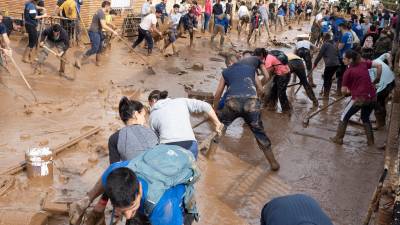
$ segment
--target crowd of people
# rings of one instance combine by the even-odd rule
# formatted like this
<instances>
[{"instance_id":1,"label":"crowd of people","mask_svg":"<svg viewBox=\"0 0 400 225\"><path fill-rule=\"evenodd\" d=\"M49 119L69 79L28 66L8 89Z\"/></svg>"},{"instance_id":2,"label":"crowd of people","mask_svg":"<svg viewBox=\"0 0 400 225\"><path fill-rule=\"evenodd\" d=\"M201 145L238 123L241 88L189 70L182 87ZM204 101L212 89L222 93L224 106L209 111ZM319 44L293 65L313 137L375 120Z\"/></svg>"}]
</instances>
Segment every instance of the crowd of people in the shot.
<instances>
[{"instance_id":1,"label":"crowd of people","mask_svg":"<svg viewBox=\"0 0 400 225\"><path fill-rule=\"evenodd\" d=\"M104 212L109 200L113 206L112 219L126 217L128 224L177 225L190 224L199 218L194 193L194 185L200 175L196 162L199 154L198 145L190 121L190 113L203 113L209 118L217 135L212 139L210 149L215 148L231 123L237 118L242 117L253 133L259 147L273 171L278 171L281 166L273 154L272 142L265 131L261 115L262 107L277 112L279 102L280 112L289 114L294 109L287 96L287 88L293 73L293 80L299 79L314 107L318 107L320 103L313 90L316 86L313 79L315 69L322 58L325 66L322 77L321 99L325 102L330 99L333 80L336 73L336 97L351 96L351 100L347 105L339 121L336 135L330 139L337 144L342 144L347 125L351 117L361 110L361 120L365 129L368 145L375 144L370 114L375 111L377 129L384 127L386 119L386 104L395 85L391 53L392 42L397 22L397 15L381 8L363 14L353 8L343 18L340 6L319 5L316 9L310 1L291 1L280 4L262 0L254 5L248 1L241 1L234 5L232 1L206 0L203 7L195 1L183 0L167 12L167 0L163 0L154 6L151 0L147 0L142 6L137 38L132 45L133 50L145 40L148 54L152 54L155 34L164 38L163 52L171 45L174 54L178 54L175 44L177 38L189 33L189 46L193 48L195 31L208 32L211 26L211 43L220 34L220 48L224 45L225 36L234 29L234 18L237 14L237 35L247 32L247 42L265 32L270 39L273 26L280 25L282 30L288 23L308 19L315 13L310 35L298 35L293 53L263 48L258 48L239 54L235 52L225 55L227 68L222 71L212 105L202 101L188 98L169 98L167 91L154 90L148 95L149 111L142 102L123 97L119 104L119 116L125 126L110 136L108 145L110 166L84 198L72 204L70 210L70 224L80 224L82 219L88 224L104 224ZM33 51L38 44L41 48L38 58L34 64L35 70L40 73L42 66L52 49L56 49L56 57L60 58L60 75L65 76L65 54L70 47L72 27L79 30L79 7L83 2L72 0L58 1L57 15L69 19L42 30L38 29L41 19L49 16L42 0L28 0L24 11L25 29L28 34L28 44L21 60L27 63L34 61ZM291 195L272 200L262 209L261 224L296 224L305 218L309 224L332 225L331 221L312 198L302 195ZM111 2L106 0L94 14L88 31L92 47L77 58L74 66L81 68L82 62L92 55L96 55L96 64L100 66L100 59L104 44L104 32L119 35L107 18L111 10ZM8 36L13 28L5 25L5 20L0 13L1 52L12 57L11 45ZM161 31L159 26L166 23L169 29ZM91 210L86 209L99 197Z\"/></svg>"}]
</instances>

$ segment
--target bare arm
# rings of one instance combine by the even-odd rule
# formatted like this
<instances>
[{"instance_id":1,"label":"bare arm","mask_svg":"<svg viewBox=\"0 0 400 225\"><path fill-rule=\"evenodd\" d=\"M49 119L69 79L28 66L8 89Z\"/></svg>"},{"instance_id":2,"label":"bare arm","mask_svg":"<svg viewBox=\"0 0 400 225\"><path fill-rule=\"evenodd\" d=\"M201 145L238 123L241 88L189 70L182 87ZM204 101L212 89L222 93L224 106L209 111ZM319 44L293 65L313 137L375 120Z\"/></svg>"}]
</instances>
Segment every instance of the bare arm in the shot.
<instances>
[{"instance_id":1,"label":"bare arm","mask_svg":"<svg viewBox=\"0 0 400 225\"><path fill-rule=\"evenodd\" d=\"M6 49L11 50L10 44L10 40L7 34L8 33L5 33L2 35L5 46Z\"/></svg>"},{"instance_id":2,"label":"bare arm","mask_svg":"<svg viewBox=\"0 0 400 225\"><path fill-rule=\"evenodd\" d=\"M162 33L157 29L156 24L152 24L152 25L150 30L156 32L160 34L161 37Z\"/></svg>"},{"instance_id":3,"label":"bare arm","mask_svg":"<svg viewBox=\"0 0 400 225\"><path fill-rule=\"evenodd\" d=\"M86 194L88 195L90 202L91 202L99 196L105 191L102 184L101 177L96 183L94 187Z\"/></svg>"},{"instance_id":4,"label":"bare arm","mask_svg":"<svg viewBox=\"0 0 400 225\"><path fill-rule=\"evenodd\" d=\"M214 96L213 106L214 110L217 109L218 105L222 95L223 91L225 88L225 81L223 77L224 76L221 76L216 92Z\"/></svg>"},{"instance_id":5,"label":"bare arm","mask_svg":"<svg viewBox=\"0 0 400 225\"><path fill-rule=\"evenodd\" d=\"M111 28L111 27L107 25L106 21L103 19L101 20L100 21L102 28L103 28L112 33L114 33L114 35L118 35L118 33Z\"/></svg>"},{"instance_id":6,"label":"bare arm","mask_svg":"<svg viewBox=\"0 0 400 225\"><path fill-rule=\"evenodd\" d=\"M260 67L261 71L262 71L263 77L261 81L261 85L263 85L270 79L270 75L264 64L263 63Z\"/></svg>"},{"instance_id":7,"label":"bare arm","mask_svg":"<svg viewBox=\"0 0 400 225\"><path fill-rule=\"evenodd\" d=\"M377 76L373 82L375 84L379 82L381 77L382 71L382 65L379 63L373 62L372 65L372 67L377 69Z\"/></svg>"}]
</instances>

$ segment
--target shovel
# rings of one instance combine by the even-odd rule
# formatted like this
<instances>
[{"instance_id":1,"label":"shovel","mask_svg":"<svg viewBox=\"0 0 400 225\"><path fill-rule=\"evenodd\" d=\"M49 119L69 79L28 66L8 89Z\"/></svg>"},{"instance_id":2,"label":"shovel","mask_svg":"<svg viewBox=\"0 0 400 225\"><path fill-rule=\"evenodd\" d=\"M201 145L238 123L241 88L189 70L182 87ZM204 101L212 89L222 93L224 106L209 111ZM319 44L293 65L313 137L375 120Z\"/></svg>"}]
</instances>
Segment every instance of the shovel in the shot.
<instances>
[{"instance_id":1,"label":"shovel","mask_svg":"<svg viewBox=\"0 0 400 225\"><path fill-rule=\"evenodd\" d=\"M38 101L36 96L35 93L34 93L32 88L28 81L26 79L22 71L16 62L14 58L10 55L9 57L10 57L12 63L13 63L19 74L24 81L26 85L30 91L32 95L34 98L34 99L36 103Z\"/></svg>"},{"instance_id":2,"label":"shovel","mask_svg":"<svg viewBox=\"0 0 400 225\"><path fill-rule=\"evenodd\" d=\"M309 120L321 112L327 109L331 106L337 103L346 98L346 96L343 96L339 98L325 106L318 110L314 112L308 116L303 120L303 127L307 128L309 124Z\"/></svg>"},{"instance_id":3,"label":"shovel","mask_svg":"<svg viewBox=\"0 0 400 225\"><path fill-rule=\"evenodd\" d=\"M54 55L59 59L65 63L68 64L72 64L69 61L64 58L59 56L56 52L49 48L45 45L42 46L42 47ZM75 78L68 77L64 75L63 77L67 79L68 80L74 80ZM76 67L77 68L75 64L74 63L74 67Z\"/></svg>"},{"instance_id":4,"label":"shovel","mask_svg":"<svg viewBox=\"0 0 400 225\"><path fill-rule=\"evenodd\" d=\"M136 52L135 51L133 47L132 47L130 43L120 36L118 34L116 37L124 43L127 47L131 49L133 53L141 59L148 67L147 66L148 70L148 73L152 75L155 75L156 73L153 68L148 61L144 59L141 55Z\"/></svg>"}]
</instances>

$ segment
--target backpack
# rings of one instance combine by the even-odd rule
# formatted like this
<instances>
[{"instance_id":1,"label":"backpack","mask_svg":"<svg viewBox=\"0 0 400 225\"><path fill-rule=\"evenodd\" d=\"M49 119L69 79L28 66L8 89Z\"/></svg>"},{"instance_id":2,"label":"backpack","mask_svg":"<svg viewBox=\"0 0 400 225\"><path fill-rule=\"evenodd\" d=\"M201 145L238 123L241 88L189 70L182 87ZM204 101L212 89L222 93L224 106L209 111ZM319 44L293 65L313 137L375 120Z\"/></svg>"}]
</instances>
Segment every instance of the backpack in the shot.
<instances>
[{"instance_id":1,"label":"backpack","mask_svg":"<svg viewBox=\"0 0 400 225\"><path fill-rule=\"evenodd\" d=\"M269 53L267 54L270 54L274 56L280 61L282 65L287 65L289 60L288 59L287 55L282 51L278 50L271 50L267 52Z\"/></svg>"},{"instance_id":2,"label":"backpack","mask_svg":"<svg viewBox=\"0 0 400 225\"><path fill-rule=\"evenodd\" d=\"M130 161L127 167L136 173L137 176L147 181L148 185L147 197L144 206L145 214L150 215L152 211L166 190L177 185L182 184L186 184L186 190L184 198L185 207L189 213L198 214L196 204L188 204L194 201L194 188L193 184L197 181L200 176L200 171L195 162L195 158L191 152L181 147L173 145L166 145L160 144L146 151Z\"/></svg>"}]
</instances>

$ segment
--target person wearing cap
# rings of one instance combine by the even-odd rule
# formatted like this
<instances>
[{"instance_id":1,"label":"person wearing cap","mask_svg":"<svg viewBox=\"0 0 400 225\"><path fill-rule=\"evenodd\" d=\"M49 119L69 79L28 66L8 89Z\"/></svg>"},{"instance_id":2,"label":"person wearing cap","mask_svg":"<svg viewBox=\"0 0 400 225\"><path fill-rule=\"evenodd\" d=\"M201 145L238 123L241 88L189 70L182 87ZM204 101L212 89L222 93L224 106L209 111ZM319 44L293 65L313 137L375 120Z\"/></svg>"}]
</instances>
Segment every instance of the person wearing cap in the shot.
<instances>
[{"instance_id":1,"label":"person wearing cap","mask_svg":"<svg viewBox=\"0 0 400 225\"><path fill-rule=\"evenodd\" d=\"M65 76L65 55L69 47L69 38L68 34L65 29L64 29L58 24L54 24L54 25L44 30L42 34L41 39L39 44L42 49L39 55L37 63L35 67L35 74L42 74L42 66L45 60L47 59L49 52L46 48L53 48L57 49L57 55L60 59L60 63L59 74L61 76Z\"/></svg>"},{"instance_id":2,"label":"person wearing cap","mask_svg":"<svg viewBox=\"0 0 400 225\"><path fill-rule=\"evenodd\" d=\"M292 195L288 195L275 198L268 202L263 208L261 214L261 225L328 225L333 225L332 221L322 209L316 200L306 195L302 194L296 194Z\"/></svg>"},{"instance_id":3,"label":"person wearing cap","mask_svg":"<svg viewBox=\"0 0 400 225\"><path fill-rule=\"evenodd\" d=\"M154 12L154 8L152 8L150 14L144 17L139 26L138 30L139 34L137 39L134 43L132 47L132 48L136 48L143 40L146 40L147 45L148 49L148 52L149 56L152 52L153 46L153 40L151 32L155 32L162 36L162 33L156 28L157 22L157 18L160 18L162 15L162 11L158 9L157 9L155 13L152 12Z\"/></svg>"},{"instance_id":4,"label":"person wearing cap","mask_svg":"<svg viewBox=\"0 0 400 225\"><path fill-rule=\"evenodd\" d=\"M182 17L180 23L180 31L178 36L181 36L185 31L189 32L190 40L190 45L188 46L192 47L193 45L194 35L194 31L196 31L198 22L195 13L195 9L193 8L191 8L187 14L183 16Z\"/></svg>"}]
</instances>

